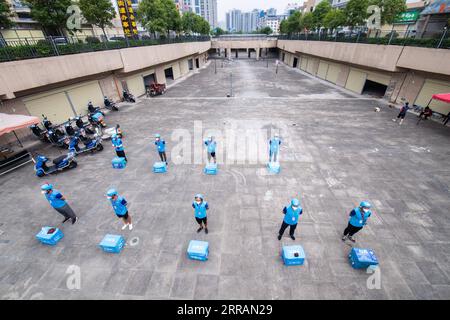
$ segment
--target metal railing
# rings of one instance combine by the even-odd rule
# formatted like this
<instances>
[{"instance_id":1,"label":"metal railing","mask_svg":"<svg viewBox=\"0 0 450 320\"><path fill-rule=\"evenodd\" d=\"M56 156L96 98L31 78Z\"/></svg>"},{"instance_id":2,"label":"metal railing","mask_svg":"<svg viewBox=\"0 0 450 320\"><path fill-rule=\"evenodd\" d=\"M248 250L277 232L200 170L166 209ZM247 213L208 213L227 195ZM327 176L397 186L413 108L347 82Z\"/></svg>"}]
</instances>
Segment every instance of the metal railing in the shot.
<instances>
[{"instance_id":1,"label":"metal railing","mask_svg":"<svg viewBox=\"0 0 450 320\"><path fill-rule=\"evenodd\" d=\"M278 40L297 40L320 41L358 43L385 45L391 45L410 46L434 48L446 49L450 49L450 33L446 28L441 32L419 34L413 30L370 31L372 32L362 31L355 31L328 33L326 32L316 32L285 35L278 36Z\"/></svg>"},{"instance_id":2,"label":"metal railing","mask_svg":"<svg viewBox=\"0 0 450 320\"><path fill-rule=\"evenodd\" d=\"M0 38L0 62L56 56L101 51L119 49L133 47L148 46L189 42L197 42L210 41L210 36L185 36L165 38L155 38L144 36L137 38L132 38L121 35L111 35L107 37L98 37L88 36L82 37L78 36L70 37L60 37L24 38L10 39Z\"/></svg>"}]
</instances>

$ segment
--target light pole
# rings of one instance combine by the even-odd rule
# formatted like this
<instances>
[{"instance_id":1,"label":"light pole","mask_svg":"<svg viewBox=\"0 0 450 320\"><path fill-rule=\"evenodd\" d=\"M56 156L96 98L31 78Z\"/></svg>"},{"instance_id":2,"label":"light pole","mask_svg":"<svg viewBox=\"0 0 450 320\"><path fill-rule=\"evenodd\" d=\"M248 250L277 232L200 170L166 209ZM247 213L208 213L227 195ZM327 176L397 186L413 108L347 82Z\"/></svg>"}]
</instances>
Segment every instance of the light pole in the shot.
<instances>
[{"instance_id":1,"label":"light pole","mask_svg":"<svg viewBox=\"0 0 450 320\"><path fill-rule=\"evenodd\" d=\"M440 48L442 44L442 43L444 40L446 36L448 30L447 25L445 28L444 26L444 31L439 43L437 47L438 48Z\"/></svg>"}]
</instances>

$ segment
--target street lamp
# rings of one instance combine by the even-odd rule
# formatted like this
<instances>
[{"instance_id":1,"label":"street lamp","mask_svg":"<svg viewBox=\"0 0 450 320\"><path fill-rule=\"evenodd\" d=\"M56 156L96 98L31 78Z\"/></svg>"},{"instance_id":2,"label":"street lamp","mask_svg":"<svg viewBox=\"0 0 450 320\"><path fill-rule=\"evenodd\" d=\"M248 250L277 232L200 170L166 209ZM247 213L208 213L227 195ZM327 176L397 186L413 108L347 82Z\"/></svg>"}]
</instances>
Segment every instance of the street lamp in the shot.
<instances>
[{"instance_id":1,"label":"street lamp","mask_svg":"<svg viewBox=\"0 0 450 320\"><path fill-rule=\"evenodd\" d=\"M440 48L442 43L444 40L446 36L448 29L446 25L443 30L444 30L443 34L439 43L437 47L438 48Z\"/></svg>"}]
</instances>

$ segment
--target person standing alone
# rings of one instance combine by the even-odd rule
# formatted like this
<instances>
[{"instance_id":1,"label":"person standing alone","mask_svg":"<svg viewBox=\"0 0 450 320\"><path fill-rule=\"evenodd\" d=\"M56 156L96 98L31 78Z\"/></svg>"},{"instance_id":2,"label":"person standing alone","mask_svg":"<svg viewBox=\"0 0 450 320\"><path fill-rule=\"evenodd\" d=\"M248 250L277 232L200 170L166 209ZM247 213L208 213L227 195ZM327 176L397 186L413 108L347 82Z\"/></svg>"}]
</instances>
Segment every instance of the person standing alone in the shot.
<instances>
[{"instance_id":1,"label":"person standing alone","mask_svg":"<svg viewBox=\"0 0 450 320\"><path fill-rule=\"evenodd\" d=\"M372 215L371 210L370 212L371 204L368 202L363 200L357 208L353 209L350 213L350 217L347 228L345 229L343 234L342 241L344 241L348 239L353 242L357 242L353 237L353 235L360 231L367 223L368 218Z\"/></svg>"},{"instance_id":2,"label":"person standing alone","mask_svg":"<svg viewBox=\"0 0 450 320\"><path fill-rule=\"evenodd\" d=\"M166 143L163 139L162 141L160 134L156 134L155 137L155 145L157 146L157 150L159 154L161 161L166 163L166 165L168 165L166 153L165 151Z\"/></svg>"},{"instance_id":3,"label":"person standing alone","mask_svg":"<svg viewBox=\"0 0 450 320\"><path fill-rule=\"evenodd\" d=\"M125 154L123 145L122 141L117 134L113 134L112 137L112 145L115 149L117 156L118 157L123 158L128 162L127 158Z\"/></svg>"},{"instance_id":4,"label":"person standing alone","mask_svg":"<svg viewBox=\"0 0 450 320\"><path fill-rule=\"evenodd\" d=\"M297 226L299 218L303 211L300 205L300 201L297 199L292 199L289 207L285 207L283 210L283 214L285 215L283 220L282 225L279 231L278 240L282 240L281 239L287 227L291 227L289 233L292 240L295 240L295 235L294 237L295 230Z\"/></svg>"},{"instance_id":5,"label":"person standing alone","mask_svg":"<svg viewBox=\"0 0 450 320\"><path fill-rule=\"evenodd\" d=\"M127 204L128 204L126 200L122 197L118 195L118 193L115 189L111 189L109 190L108 190L106 195L107 197L110 201L117 217L122 219L124 223L122 230L125 230L128 225L130 231L133 229L132 221L128 211Z\"/></svg>"},{"instance_id":6,"label":"person standing alone","mask_svg":"<svg viewBox=\"0 0 450 320\"><path fill-rule=\"evenodd\" d=\"M195 218L200 227L197 231L198 234L202 229L203 231L203 224L205 229L205 233L208 234L207 221L207 210L209 210L209 208L208 204L204 199L203 195L199 194L197 194L192 205L194 209L195 214Z\"/></svg>"}]
</instances>

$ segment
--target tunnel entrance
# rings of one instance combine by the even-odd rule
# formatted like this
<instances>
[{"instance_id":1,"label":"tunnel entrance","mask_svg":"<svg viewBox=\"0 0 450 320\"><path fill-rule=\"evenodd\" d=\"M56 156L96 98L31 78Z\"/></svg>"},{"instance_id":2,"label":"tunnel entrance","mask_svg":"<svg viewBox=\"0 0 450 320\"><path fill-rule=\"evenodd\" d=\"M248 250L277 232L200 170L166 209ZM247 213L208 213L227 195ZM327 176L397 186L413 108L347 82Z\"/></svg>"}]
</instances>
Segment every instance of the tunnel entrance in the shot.
<instances>
[{"instance_id":1,"label":"tunnel entrance","mask_svg":"<svg viewBox=\"0 0 450 320\"><path fill-rule=\"evenodd\" d=\"M366 80L362 93L364 95L366 95L379 98L383 98L385 95L387 88L387 86L370 80Z\"/></svg>"}]
</instances>

